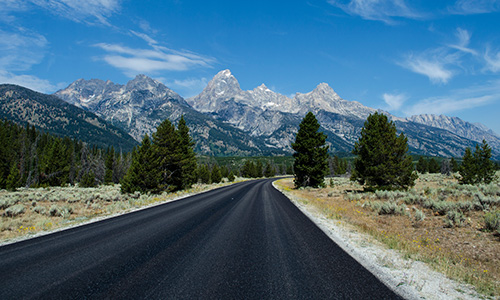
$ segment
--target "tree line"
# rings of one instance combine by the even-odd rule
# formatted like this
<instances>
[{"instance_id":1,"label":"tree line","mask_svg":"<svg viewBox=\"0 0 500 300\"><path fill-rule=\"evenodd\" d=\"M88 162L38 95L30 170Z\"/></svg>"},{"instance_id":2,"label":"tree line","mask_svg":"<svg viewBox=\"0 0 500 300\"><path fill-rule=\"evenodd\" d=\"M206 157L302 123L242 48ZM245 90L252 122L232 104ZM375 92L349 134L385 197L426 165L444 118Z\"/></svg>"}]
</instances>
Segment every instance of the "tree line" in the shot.
<instances>
[{"instance_id":1,"label":"tree line","mask_svg":"<svg viewBox=\"0 0 500 300\"><path fill-rule=\"evenodd\" d=\"M34 187L57 186L80 183L85 186L93 186L103 183L118 183L127 171L130 164L130 154L117 152L111 147L107 149L101 149L94 146L90 146L80 141L66 137L63 138L39 131L35 127L28 124L24 127L7 120L0 120L0 188L12 190L21 187Z\"/></svg>"}]
</instances>

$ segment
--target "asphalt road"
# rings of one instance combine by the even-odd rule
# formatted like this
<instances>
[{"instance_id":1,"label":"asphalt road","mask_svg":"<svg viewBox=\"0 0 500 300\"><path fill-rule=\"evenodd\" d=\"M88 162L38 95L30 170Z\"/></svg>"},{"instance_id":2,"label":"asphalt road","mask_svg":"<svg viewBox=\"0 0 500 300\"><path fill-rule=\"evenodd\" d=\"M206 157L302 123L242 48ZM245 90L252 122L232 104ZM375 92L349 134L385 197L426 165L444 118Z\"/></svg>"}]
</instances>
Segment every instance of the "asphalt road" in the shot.
<instances>
[{"instance_id":1,"label":"asphalt road","mask_svg":"<svg viewBox=\"0 0 500 300\"><path fill-rule=\"evenodd\" d=\"M272 187L270 179L240 183L162 205L64 231L0 247L0 299L44 298L49 299L118 299L122 298L135 299L324 299L400 299L396 295L333 242L283 195Z\"/></svg>"}]
</instances>

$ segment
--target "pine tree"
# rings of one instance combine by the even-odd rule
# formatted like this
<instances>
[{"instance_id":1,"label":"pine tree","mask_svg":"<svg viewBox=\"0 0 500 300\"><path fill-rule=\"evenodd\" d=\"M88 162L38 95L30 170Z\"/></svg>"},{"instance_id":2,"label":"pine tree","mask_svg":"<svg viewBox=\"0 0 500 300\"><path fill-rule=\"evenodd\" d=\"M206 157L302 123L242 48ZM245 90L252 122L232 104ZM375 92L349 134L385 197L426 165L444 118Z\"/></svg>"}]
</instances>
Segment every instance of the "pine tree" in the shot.
<instances>
[{"instance_id":1,"label":"pine tree","mask_svg":"<svg viewBox=\"0 0 500 300\"><path fill-rule=\"evenodd\" d=\"M475 156L477 162L478 168L478 177L481 182L488 184L492 182L495 178L495 164L491 160L492 155L491 154L492 150L484 139L481 146L476 145L476 149Z\"/></svg>"},{"instance_id":2,"label":"pine tree","mask_svg":"<svg viewBox=\"0 0 500 300\"><path fill-rule=\"evenodd\" d=\"M429 173L439 173L440 171L440 166L436 159L435 158L431 158L428 162L428 169Z\"/></svg>"},{"instance_id":3,"label":"pine tree","mask_svg":"<svg viewBox=\"0 0 500 300\"><path fill-rule=\"evenodd\" d=\"M105 166L105 170L104 183L107 184L111 184L113 181L113 169L115 154L114 148L112 147L108 149L106 153Z\"/></svg>"},{"instance_id":4,"label":"pine tree","mask_svg":"<svg viewBox=\"0 0 500 300\"><path fill-rule=\"evenodd\" d=\"M216 164L214 164L212 168L211 175L211 179L212 183L220 183L222 181L222 177L220 169L218 165Z\"/></svg>"},{"instance_id":5,"label":"pine tree","mask_svg":"<svg viewBox=\"0 0 500 300\"><path fill-rule=\"evenodd\" d=\"M152 141L154 154L157 160L157 166L160 173L159 187L160 189L168 192L180 190L183 186L182 180L183 180L181 159L182 161L182 154L179 146L181 143L179 134L177 133L174 125L167 119L158 126L157 131L153 135Z\"/></svg>"},{"instance_id":6,"label":"pine tree","mask_svg":"<svg viewBox=\"0 0 500 300\"><path fill-rule=\"evenodd\" d=\"M458 172L459 170L459 166L456 160L452 157L450 161L451 169L453 173Z\"/></svg>"},{"instance_id":7,"label":"pine tree","mask_svg":"<svg viewBox=\"0 0 500 300\"><path fill-rule=\"evenodd\" d=\"M475 184L477 181L477 166L475 162L475 160L469 147L467 147L464 154L460 168L459 172L461 177L458 181L462 184Z\"/></svg>"},{"instance_id":8,"label":"pine tree","mask_svg":"<svg viewBox=\"0 0 500 300\"><path fill-rule=\"evenodd\" d=\"M483 182L487 184L492 182L495 178L495 164L491 160L491 149L484 139L481 146L477 145L476 146L474 154L472 154L470 148L466 148L460 168L459 172L462 177L458 180L462 184L477 184Z\"/></svg>"},{"instance_id":9,"label":"pine tree","mask_svg":"<svg viewBox=\"0 0 500 300\"><path fill-rule=\"evenodd\" d=\"M7 178L6 183L6 188L11 191L15 191L19 186L20 188L20 180L21 178L19 170L17 166L17 163L13 162L11 167L10 172Z\"/></svg>"},{"instance_id":10,"label":"pine tree","mask_svg":"<svg viewBox=\"0 0 500 300\"><path fill-rule=\"evenodd\" d=\"M419 173L424 174L428 172L428 164L426 160L421 156L418 161L416 167L416 169Z\"/></svg>"},{"instance_id":11,"label":"pine tree","mask_svg":"<svg viewBox=\"0 0 500 300\"><path fill-rule=\"evenodd\" d=\"M292 147L295 152L292 156L295 158L294 165L295 177L294 182L296 188L308 186L315 187L324 186L324 177L329 173L328 162L328 146L325 146L326 142L326 136L323 132L318 132L320 125L313 113L309 111L300 124L296 139L294 143L292 143Z\"/></svg>"},{"instance_id":12,"label":"pine tree","mask_svg":"<svg viewBox=\"0 0 500 300\"><path fill-rule=\"evenodd\" d=\"M361 132L361 136L355 144L353 152L357 157L354 163L354 169L350 180L357 180L362 185L366 184L365 190L382 190L407 189L414 184L417 175L413 170L412 158L408 153L408 149L407 139L402 133L398 136L394 122L389 122L387 116L375 112L368 117Z\"/></svg>"},{"instance_id":13,"label":"pine tree","mask_svg":"<svg viewBox=\"0 0 500 300\"><path fill-rule=\"evenodd\" d=\"M233 182L235 180L235 176L233 172L234 171L230 171L229 175L228 176L228 180L229 182Z\"/></svg>"},{"instance_id":14,"label":"pine tree","mask_svg":"<svg viewBox=\"0 0 500 300\"><path fill-rule=\"evenodd\" d=\"M255 172L252 177L255 178L259 178L263 176L263 163L259 160L258 160L255 166Z\"/></svg>"},{"instance_id":15,"label":"pine tree","mask_svg":"<svg viewBox=\"0 0 500 300\"><path fill-rule=\"evenodd\" d=\"M121 185L121 189L122 193L132 193L136 191L145 193L150 191L154 193L160 192L159 184L162 174L157 166L158 160L155 155L149 136L146 134L140 146L132 152L132 162L128 171L122 180Z\"/></svg>"},{"instance_id":16,"label":"pine tree","mask_svg":"<svg viewBox=\"0 0 500 300\"><path fill-rule=\"evenodd\" d=\"M197 171L198 175L199 181L204 184L210 184L211 182L210 173L207 165L204 164L199 166Z\"/></svg>"},{"instance_id":17,"label":"pine tree","mask_svg":"<svg viewBox=\"0 0 500 300\"><path fill-rule=\"evenodd\" d=\"M252 161L248 160L246 160L241 170L241 173L242 177L248 178L252 178L255 177L256 169L255 165Z\"/></svg>"},{"instance_id":18,"label":"pine tree","mask_svg":"<svg viewBox=\"0 0 500 300\"><path fill-rule=\"evenodd\" d=\"M274 177L276 172L274 167L272 166L270 162L267 162L264 173L264 176L268 178L273 177Z\"/></svg>"},{"instance_id":19,"label":"pine tree","mask_svg":"<svg viewBox=\"0 0 500 300\"><path fill-rule=\"evenodd\" d=\"M196 173L197 165L196 156L194 150L194 146L195 144L189 134L189 129L182 115L179 121L177 132L178 132L180 144L179 145L180 158L181 178L181 182L180 189L185 189L191 187L196 181Z\"/></svg>"}]
</instances>

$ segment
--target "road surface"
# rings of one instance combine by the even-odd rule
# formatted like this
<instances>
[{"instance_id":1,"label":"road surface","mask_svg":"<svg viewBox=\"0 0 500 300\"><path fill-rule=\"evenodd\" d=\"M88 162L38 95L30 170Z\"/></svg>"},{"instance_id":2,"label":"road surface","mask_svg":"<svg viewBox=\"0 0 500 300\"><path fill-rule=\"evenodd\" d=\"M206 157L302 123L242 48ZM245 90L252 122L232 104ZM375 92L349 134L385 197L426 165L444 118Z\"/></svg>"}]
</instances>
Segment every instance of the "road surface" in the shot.
<instances>
[{"instance_id":1,"label":"road surface","mask_svg":"<svg viewBox=\"0 0 500 300\"><path fill-rule=\"evenodd\" d=\"M236 184L183 199L83 226L0 247L0 299L42 298L51 299L118 299L122 298L135 299L390 299L401 299L334 243L283 195L272 187L271 180L257 180Z\"/></svg>"}]
</instances>

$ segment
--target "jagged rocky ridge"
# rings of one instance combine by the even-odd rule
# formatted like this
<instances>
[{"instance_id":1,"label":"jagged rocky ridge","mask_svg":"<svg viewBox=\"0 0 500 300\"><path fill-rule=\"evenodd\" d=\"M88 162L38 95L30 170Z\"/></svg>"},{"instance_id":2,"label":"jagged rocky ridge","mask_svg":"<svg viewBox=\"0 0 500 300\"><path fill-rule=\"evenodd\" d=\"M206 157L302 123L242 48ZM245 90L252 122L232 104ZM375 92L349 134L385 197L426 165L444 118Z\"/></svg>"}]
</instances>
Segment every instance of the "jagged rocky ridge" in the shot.
<instances>
[{"instance_id":1,"label":"jagged rocky ridge","mask_svg":"<svg viewBox=\"0 0 500 300\"><path fill-rule=\"evenodd\" d=\"M364 106L359 102L343 100L327 83L320 83L313 91L304 94L298 93L292 98L274 92L268 88L264 84L250 91L243 91L238 82L228 69L218 73L200 94L186 100L159 82L141 74L125 85L95 79L86 81L82 79L76 81L66 88L54 94L71 103L96 113L110 122L127 130L140 142L143 135L152 133L158 124L166 118L175 122L183 113L188 122L200 153L214 155L235 155L288 154L292 152L290 144L294 140L298 125L307 111L313 111L322 125L322 129L328 136L328 142L332 152L349 152L358 138L367 116L379 110ZM437 124L437 115L434 123L424 118L409 119L398 118L383 111L395 122L398 129L408 137L412 153L442 156L461 156L466 147L472 147L484 137L493 145L497 145L498 137L473 124L476 131L472 134L465 129L461 131L450 125L446 126ZM495 156L500 157L497 147L493 147Z\"/></svg>"}]
</instances>

